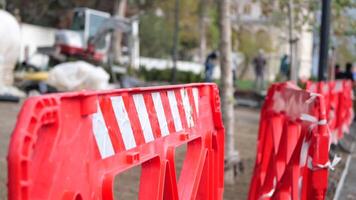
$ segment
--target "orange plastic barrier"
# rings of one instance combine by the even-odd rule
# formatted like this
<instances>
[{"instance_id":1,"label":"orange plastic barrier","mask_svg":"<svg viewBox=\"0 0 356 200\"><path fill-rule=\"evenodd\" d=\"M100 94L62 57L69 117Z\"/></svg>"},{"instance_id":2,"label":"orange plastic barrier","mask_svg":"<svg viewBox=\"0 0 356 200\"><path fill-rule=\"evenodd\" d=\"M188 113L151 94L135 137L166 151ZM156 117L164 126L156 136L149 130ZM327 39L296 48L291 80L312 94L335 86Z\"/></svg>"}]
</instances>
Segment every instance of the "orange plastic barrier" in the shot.
<instances>
[{"instance_id":1,"label":"orange plastic barrier","mask_svg":"<svg viewBox=\"0 0 356 200\"><path fill-rule=\"evenodd\" d=\"M306 89L311 92L318 93L324 96L325 100L327 117L330 130L331 130L331 142L336 143L343 138L343 133L349 133L350 128L354 116L353 105L353 97L352 82L347 80L337 80L339 81L319 82L307 82L307 86Z\"/></svg>"},{"instance_id":2,"label":"orange plastic barrier","mask_svg":"<svg viewBox=\"0 0 356 200\"><path fill-rule=\"evenodd\" d=\"M86 92L55 94L29 98L24 104L17 121L16 127L11 138L8 157L8 194L9 200L24 200L33 199L50 200L113 199L113 184L115 176L135 166L142 166L138 199L222 199L224 183L224 128L222 123L218 90L215 84L190 84L162 87L127 89L98 92ZM175 148L187 143L187 152L179 180L176 179L175 164Z\"/></svg>"},{"instance_id":3,"label":"orange plastic barrier","mask_svg":"<svg viewBox=\"0 0 356 200\"><path fill-rule=\"evenodd\" d=\"M328 176L328 168L332 166L329 161L328 157L329 153L329 134L327 131L324 100L322 96L310 93L299 89L295 86L288 83L274 84L269 90L264 104L261 113L256 161L253 175L250 186L249 196L249 200L273 199L280 200L320 200L324 199L327 188Z\"/></svg>"}]
</instances>

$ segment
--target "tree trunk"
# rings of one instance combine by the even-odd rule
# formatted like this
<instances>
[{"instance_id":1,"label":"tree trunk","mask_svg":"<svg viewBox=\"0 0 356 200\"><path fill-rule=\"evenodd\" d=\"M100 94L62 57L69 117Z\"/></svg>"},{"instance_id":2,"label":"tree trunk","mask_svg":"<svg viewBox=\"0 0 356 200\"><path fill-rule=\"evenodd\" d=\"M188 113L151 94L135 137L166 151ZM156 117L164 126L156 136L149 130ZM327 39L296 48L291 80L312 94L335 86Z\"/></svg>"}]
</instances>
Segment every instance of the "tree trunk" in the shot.
<instances>
[{"instance_id":1,"label":"tree trunk","mask_svg":"<svg viewBox=\"0 0 356 200\"><path fill-rule=\"evenodd\" d=\"M119 62L120 62L122 55L121 45L122 39L122 32L118 31L115 31L115 33L113 35L112 41L114 45L113 44L114 57L114 61ZM127 0L116 0L114 4L114 15L116 16L125 17L125 13L127 5Z\"/></svg>"},{"instance_id":2,"label":"tree trunk","mask_svg":"<svg viewBox=\"0 0 356 200\"><path fill-rule=\"evenodd\" d=\"M232 68L231 45L231 33L230 10L230 0L219 0L219 15L220 37L220 55L221 77L221 100L222 104L221 106L225 131L225 165L226 163L225 180L229 183L233 183L235 179L234 166L234 162L238 159L238 155L235 150L234 143L234 107L233 84Z\"/></svg>"},{"instance_id":3,"label":"tree trunk","mask_svg":"<svg viewBox=\"0 0 356 200\"><path fill-rule=\"evenodd\" d=\"M207 21L206 14L206 7L207 1L205 0L200 0L199 5L199 40L200 38L199 45L199 55L200 63L203 64L204 64L206 55L206 19Z\"/></svg>"}]
</instances>

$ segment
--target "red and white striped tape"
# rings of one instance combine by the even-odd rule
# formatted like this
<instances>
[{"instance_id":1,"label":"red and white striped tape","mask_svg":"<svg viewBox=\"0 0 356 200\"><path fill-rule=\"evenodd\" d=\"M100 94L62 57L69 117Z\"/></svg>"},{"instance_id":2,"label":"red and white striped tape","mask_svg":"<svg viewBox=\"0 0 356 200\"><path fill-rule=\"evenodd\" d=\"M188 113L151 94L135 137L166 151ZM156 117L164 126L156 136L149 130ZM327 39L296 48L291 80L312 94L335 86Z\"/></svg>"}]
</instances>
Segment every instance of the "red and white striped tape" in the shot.
<instances>
[{"instance_id":1,"label":"red and white striped tape","mask_svg":"<svg viewBox=\"0 0 356 200\"><path fill-rule=\"evenodd\" d=\"M197 122L197 117L199 113L199 95L198 88L184 88L180 89L139 94L116 96L112 96L108 99L107 103L99 101L97 112L92 115L92 128L96 142L100 152L101 158L106 158L113 155L121 149L126 150L132 149L141 144L152 142L157 138L166 136L172 133L181 131L185 129L194 127ZM119 138L117 143L114 138ZM110 116L110 108L113 112Z\"/></svg>"}]
</instances>

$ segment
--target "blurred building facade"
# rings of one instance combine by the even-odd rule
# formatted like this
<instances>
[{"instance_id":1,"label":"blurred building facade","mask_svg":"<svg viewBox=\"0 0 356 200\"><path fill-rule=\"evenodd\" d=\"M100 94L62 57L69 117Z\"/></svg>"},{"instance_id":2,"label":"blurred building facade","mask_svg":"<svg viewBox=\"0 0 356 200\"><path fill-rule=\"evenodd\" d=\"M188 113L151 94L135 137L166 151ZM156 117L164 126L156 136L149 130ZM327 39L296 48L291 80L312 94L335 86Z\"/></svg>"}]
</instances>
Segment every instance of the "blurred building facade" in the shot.
<instances>
[{"instance_id":1,"label":"blurred building facade","mask_svg":"<svg viewBox=\"0 0 356 200\"><path fill-rule=\"evenodd\" d=\"M266 16L266 12L272 12L276 9L279 9L277 1L271 1L271 5L265 6L260 1L248 0L236 0L232 2L231 10L232 18L232 22L234 29L238 31L243 27L252 32L250 33L264 32L269 36L272 47L270 52L266 52L267 63L267 77L270 82L275 79L279 71L280 61L281 57L285 54L289 55L289 45L288 26L274 26L271 22L271 16ZM309 26L305 25L299 30L294 29L294 38L298 38L294 45L294 50L293 54L294 60L294 64L297 68L298 77L303 79L308 78L311 76L313 40L313 33ZM247 78L253 76L253 68L249 66L249 73L247 74ZM258 49L257 48L256 53L257 55Z\"/></svg>"}]
</instances>

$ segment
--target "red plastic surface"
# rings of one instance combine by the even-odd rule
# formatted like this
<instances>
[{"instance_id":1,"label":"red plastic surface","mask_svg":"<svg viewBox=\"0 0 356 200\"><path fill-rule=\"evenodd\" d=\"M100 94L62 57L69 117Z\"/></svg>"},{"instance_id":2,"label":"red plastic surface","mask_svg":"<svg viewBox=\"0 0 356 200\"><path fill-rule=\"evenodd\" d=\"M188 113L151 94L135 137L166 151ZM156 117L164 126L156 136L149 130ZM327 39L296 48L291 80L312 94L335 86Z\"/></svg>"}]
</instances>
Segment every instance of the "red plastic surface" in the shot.
<instances>
[{"instance_id":1,"label":"red plastic surface","mask_svg":"<svg viewBox=\"0 0 356 200\"><path fill-rule=\"evenodd\" d=\"M347 80L336 80L338 81L318 82L308 82L306 89L311 92L318 93L324 96L329 127L331 131L332 135L332 142L336 143L343 138L343 133L349 133L350 128L353 118L354 114L353 109L353 99L352 82Z\"/></svg>"},{"instance_id":2,"label":"red plastic surface","mask_svg":"<svg viewBox=\"0 0 356 200\"><path fill-rule=\"evenodd\" d=\"M288 83L274 84L269 90L264 104L261 113L256 161L253 175L250 186L249 196L249 200L269 199L288 200L319 200L324 199L327 187L328 177L328 170L329 136L327 129L324 100L322 96L314 95L308 92L303 91Z\"/></svg>"},{"instance_id":3,"label":"red plastic surface","mask_svg":"<svg viewBox=\"0 0 356 200\"><path fill-rule=\"evenodd\" d=\"M97 62L102 62L104 58L105 54L97 51L92 47L88 46L87 50L80 47L71 46L66 44L57 44L60 49L61 53L65 54L63 55L76 56L80 56L81 58L90 59L91 59Z\"/></svg>"},{"instance_id":4,"label":"red plastic surface","mask_svg":"<svg viewBox=\"0 0 356 200\"><path fill-rule=\"evenodd\" d=\"M113 199L113 183L116 176L136 166L142 166L138 199L222 199L224 183L224 128L222 123L218 90L215 84L190 84L162 87L126 89L100 92L84 92L55 94L29 98L24 104L18 118L17 124L11 138L8 157L8 194L9 200L47 199L54 200L104 199L108 200ZM178 181L175 170L175 148L187 143L187 153Z\"/></svg>"}]
</instances>

